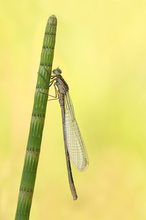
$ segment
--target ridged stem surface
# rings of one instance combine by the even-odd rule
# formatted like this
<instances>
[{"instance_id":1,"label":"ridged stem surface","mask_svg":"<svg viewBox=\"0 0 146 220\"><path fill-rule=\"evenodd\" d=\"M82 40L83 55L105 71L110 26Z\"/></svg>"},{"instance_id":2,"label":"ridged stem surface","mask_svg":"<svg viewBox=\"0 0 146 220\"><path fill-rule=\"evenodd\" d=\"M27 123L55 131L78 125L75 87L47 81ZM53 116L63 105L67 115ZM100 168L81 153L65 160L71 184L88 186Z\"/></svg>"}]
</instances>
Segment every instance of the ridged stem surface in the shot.
<instances>
[{"instance_id":1,"label":"ridged stem surface","mask_svg":"<svg viewBox=\"0 0 146 220\"><path fill-rule=\"evenodd\" d=\"M29 218L31 208L32 200L34 189L38 164L40 152L42 137L43 132L46 109L48 98L49 85L52 68L52 65L54 53L55 39L56 33L57 21L56 17L53 15L49 17L46 28L45 33L42 50L41 54L40 65L38 72L37 84L34 98L34 102L31 121L27 146L24 164L21 181L19 193L16 213L15 220L28 220Z\"/></svg>"}]
</instances>

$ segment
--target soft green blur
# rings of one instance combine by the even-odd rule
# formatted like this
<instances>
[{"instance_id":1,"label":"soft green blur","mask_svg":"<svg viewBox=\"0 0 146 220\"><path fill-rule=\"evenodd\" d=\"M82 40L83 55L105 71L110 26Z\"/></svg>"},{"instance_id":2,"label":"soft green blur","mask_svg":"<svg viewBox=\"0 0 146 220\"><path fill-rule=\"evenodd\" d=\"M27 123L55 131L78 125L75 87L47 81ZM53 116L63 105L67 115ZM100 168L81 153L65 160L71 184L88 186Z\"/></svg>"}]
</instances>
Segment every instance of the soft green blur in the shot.
<instances>
[{"instance_id":1,"label":"soft green blur","mask_svg":"<svg viewBox=\"0 0 146 220\"><path fill-rule=\"evenodd\" d=\"M88 153L90 164L86 172L80 173L73 168L74 177L79 197L78 201L72 201L68 185L63 142L60 107L57 101L48 102L48 105L37 177L30 218L32 220L48 219L55 220L98 220L146 220L146 149L146 43L146 1L138 0L133 1L127 0L91 0L61 1L57 0L23 1L1 1L0 14L0 90L1 109L0 120L1 124L0 131L0 143L1 147L0 162L1 173L0 184L0 219L5 220L14 219L20 182L22 171L31 115L38 68L44 32L48 16L55 14L58 19L57 37L54 60L54 69L58 66L62 69L64 77L70 86L70 91L76 114Z\"/></svg>"}]
</instances>

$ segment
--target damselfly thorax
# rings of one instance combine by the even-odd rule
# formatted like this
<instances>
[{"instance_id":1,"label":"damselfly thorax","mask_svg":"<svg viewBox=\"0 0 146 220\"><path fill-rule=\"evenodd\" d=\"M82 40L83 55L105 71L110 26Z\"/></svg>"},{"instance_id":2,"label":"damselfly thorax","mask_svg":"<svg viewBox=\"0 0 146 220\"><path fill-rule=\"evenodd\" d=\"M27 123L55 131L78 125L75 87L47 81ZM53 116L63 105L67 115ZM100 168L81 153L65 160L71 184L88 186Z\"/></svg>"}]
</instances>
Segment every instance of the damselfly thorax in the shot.
<instances>
[{"instance_id":1,"label":"damselfly thorax","mask_svg":"<svg viewBox=\"0 0 146 220\"><path fill-rule=\"evenodd\" d=\"M68 85L66 82L60 74L61 74L61 71L58 67L57 69L53 70L53 75L51 76L51 80L50 87L53 83L55 90L55 97L59 99L60 105L63 106L64 104L63 99L64 101L64 97L69 90L69 86Z\"/></svg>"},{"instance_id":2,"label":"damselfly thorax","mask_svg":"<svg viewBox=\"0 0 146 220\"><path fill-rule=\"evenodd\" d=\"M63 106L64 106L64 98L69 89L68 85L67 84L61 75L59 75L56 79L55 83L54 84L55 87L57 87L57 92L59 100L60 105Z\"/></svg>"}]
</instances>

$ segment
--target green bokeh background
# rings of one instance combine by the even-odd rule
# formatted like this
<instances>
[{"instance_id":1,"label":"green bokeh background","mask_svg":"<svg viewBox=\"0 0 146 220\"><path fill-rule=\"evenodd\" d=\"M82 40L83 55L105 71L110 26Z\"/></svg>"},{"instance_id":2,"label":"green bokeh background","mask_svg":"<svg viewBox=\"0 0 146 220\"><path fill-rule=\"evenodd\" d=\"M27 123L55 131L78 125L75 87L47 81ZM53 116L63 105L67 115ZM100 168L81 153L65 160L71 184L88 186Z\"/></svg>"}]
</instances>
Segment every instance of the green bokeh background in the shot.
<instances>
[{"instance_id":1,"label":"green bokeh background","mask_svg":"<svg viewBox=\"0 0 146 220\"><path fill-rule=\"evenodd\" d=\"M42 146L30 218L32 220L48 219L55 220L90 220L146 220L146 96L146 1L142 0L94 0L66 1L53 0L9 1L1 1L0 14L0 86L1 113L0 118L0 144L1 148L0 159L0 219L5 220L14 219L19 187L30 123L33 101L44 31L48 16L55 14L58 19L58 25L54 61L54 69L58 66L63 69L63 75L70 86L70 91L74 105L76 114L88 153L90 165L86 171L81 173L73 168L74 176L79 197L78 201L72 201L68 185L63 142L62 133L60 108L57 101L48 103L47 112L43 136Z\"/></svg>"}]
</instances>

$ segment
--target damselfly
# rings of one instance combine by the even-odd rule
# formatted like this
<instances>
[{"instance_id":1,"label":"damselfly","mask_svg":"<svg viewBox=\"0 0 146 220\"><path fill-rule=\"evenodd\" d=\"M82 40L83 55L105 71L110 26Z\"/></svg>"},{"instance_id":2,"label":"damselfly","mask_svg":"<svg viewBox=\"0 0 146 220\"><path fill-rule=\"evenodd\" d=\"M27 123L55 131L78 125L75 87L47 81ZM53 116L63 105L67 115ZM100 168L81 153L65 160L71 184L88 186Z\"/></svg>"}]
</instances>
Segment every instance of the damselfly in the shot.
<instances>
[{"instance_id":1,"label":"damselfly","mask_svg":"<svg viewBox=\"0 0 146 220\"><path fill-rule=\"evenodd\" d=\"M70 159L71 159L74 165L81 171L85 169L88 164L88 161L87 156L82 138L80 132L75 116L73 107L69 93L69 86L61 75L62 71L58 68L53 70L50 83L50 87L53 83L55 90L55 98L58 99L60 104L62 116L64 142L66 159L68 175L69 183L72 195L74 200L78 199L77 198L76 188L75 187L71 168Z\"/></svg>"}]
</instances>

